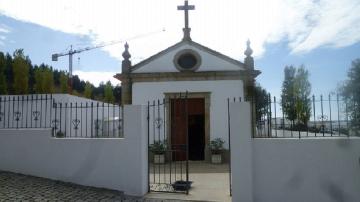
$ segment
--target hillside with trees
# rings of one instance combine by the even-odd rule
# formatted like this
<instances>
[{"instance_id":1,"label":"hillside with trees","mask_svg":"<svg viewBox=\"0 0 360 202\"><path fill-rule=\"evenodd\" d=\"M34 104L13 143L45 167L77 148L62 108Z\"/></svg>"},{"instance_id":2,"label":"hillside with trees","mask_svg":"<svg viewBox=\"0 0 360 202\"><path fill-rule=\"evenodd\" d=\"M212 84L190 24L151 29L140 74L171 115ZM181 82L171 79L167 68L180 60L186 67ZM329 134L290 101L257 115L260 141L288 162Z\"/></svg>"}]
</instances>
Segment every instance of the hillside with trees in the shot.
<instances>
[{"instance_id":1,"label":"hillside with trees","mask_svg":"<svg viewBox=\"0 0 360 202\"><path fill-rule=\"evenodd\" d=\"M68 93L69 90L68 85L68 75L67 71L54 69L50 66L46 64L33 65L29 57L25 55L24 51L21 49L17 49L12 55L8 53L0 52L0 95L29 94L62 93ZM121 86L113 86L109 81L105 83L101 82L98 87L96 87L88 81L81 80L77 75L73 75L72 80L72 94L75 95L92 99L111 102L120 103L121 99Z\"/></svg>"}]
</instances>

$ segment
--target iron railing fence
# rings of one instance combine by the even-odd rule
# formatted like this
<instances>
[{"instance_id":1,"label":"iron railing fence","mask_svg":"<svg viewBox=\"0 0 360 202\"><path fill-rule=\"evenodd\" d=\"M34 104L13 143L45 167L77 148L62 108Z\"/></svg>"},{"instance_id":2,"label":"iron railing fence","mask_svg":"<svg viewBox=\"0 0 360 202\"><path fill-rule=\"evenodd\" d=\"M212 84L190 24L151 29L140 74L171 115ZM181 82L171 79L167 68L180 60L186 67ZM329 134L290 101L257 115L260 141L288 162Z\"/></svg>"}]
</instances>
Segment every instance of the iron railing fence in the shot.
<instances>
[{"instance_id":1,"label":"iron railing fence","mask_svg":"<svg viewBox=\"0 0 360 202\"><path fill-rule=\"evenodd\" d=\"M118 138L123 137L123 110L121 106L114 104L99 102L59 102L54 104L54 117L52 121L53 134L55 137L76 138Z\"/></svg>"},{"instance_id":2,"label":"iron railing fence","mask_svg":"<svg viewBox=\"0 0 360 202\"><path fill-rule=\"evenodd\" d=\"M253 137L258 138L295 138L318 137L337 137L360 136L359 124L359 106L355 103L345 99L337 95L329 95L325 97L321 95L316 97L315 95L305 99L295 98L287 101L273 97L269 94L266 99L260 101L263 103L261 105L259 100L254 100L255 116L253 120L254 124L254 132Z\"/></svg>"},{"instance_id":3,"label":"iron railing fence","mask_svg":"<svg viewBox=\"0 0 360 202\"><path fill-rule=\"evenodd\" d=\"M184 93L179 93L160 100L149 101L147 107L147 117L148 147L149 151L148 162L148 179L149 183L148 190L155 192L175 192L188 194L191 184L189 180L189 155L188 120L188 112L187 108L188 104L188 92Z\"/></svg>"},{"instance_id":4,"label":"iron railing fence","mask_svg":"<svg viewBox=\"0 0 360 202\"><path fill-rule=\"evenodd\" d=\"M18 95L0 96L0 129L26 128L51 128L51 118L53 110L51 104L52 106L53 99L52 95L44 94L46 95L41 94L37 95Z\"/></svg>"},{"instance_id":5,"label":"iron railing fence","mask_svg":"<svg viewBox=\"0 0 360 202\"><path fill-rule=\"evenodd\" d=\"M32 95L4 95L0 96L0 129L16 129L39 128L52 128L52 135L56 137L73 138L71 137L104 138L116 138L123 137L123 111L121 105L100 102L74 97L64 97L63 95L41 94L34 94Z\"/></svg>"}]
</instances>

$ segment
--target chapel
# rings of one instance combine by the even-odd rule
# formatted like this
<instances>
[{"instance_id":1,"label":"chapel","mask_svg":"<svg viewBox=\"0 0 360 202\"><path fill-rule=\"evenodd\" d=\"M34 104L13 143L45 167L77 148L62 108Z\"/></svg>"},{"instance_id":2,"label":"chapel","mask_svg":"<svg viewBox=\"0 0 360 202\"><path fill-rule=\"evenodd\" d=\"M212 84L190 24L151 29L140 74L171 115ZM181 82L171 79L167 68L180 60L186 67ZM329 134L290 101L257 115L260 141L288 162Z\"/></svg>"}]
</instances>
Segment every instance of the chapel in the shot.
<instances>
[{"instance_id":1,"label":"chapel","mask_svg":"<svg viewBox=\"0 0 360 202\"><path fill-rule=\"evenodd\" d=\"M229 57L192 40L190 33L191 29L189 26L188 10L194 10L195 6L189 5L187 0L186 0L183 6L178 6L178 10L183 10L185 15L185 26L183 29L183 37L179 42L156 54L134 65L130 61L129 45L125 43L125 50L123 53L122 72L113 76L121 81L122 90L121 99L123 105L146 105L149 101L158 100L169 99L181 93L187 92L187 96L188 126L183 127L188 129L189 148L190 152L189 157L190 160L204 160L208 158L209 154L207 146L211 140L220 137L226 141L228 132L227 123L227 98L233 98L242 99L243 101L252 96L253 89L255 84L255 79L261 72L254 68L254 60L252 56L253 51L250 46L250 40L247 41L244 62ZM183 140L180 134L187 134L181 132L182 128L177 128L175 132L170 130L170 136L178 136L176 139L172 138L169 144L177 144ZM176 117L176 113L172 113L167 119L169 124L184 125ZM171 105L176 105L176 102L170 102ZM175 107L171 106L168 110Z\"/></svg>"}]
</instances>

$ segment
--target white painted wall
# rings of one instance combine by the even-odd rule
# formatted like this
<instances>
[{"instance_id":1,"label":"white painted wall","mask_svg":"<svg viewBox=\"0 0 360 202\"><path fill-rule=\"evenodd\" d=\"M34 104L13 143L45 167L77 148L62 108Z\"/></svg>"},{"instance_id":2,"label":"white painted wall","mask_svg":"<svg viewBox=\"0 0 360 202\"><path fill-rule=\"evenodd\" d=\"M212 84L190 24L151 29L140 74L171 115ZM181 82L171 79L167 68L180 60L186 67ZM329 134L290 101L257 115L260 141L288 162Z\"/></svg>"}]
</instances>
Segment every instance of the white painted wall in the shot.
<instances>
[{"instance_id":1,"label":"white painted wall","mask_svg":"<svg viewBox=\"0 0 360 202\"><path fill-rule=\"evenodd\" d=\"M210 92L210 138L222 137L224 140L228 140L227 115L227 98L237 97L236 98L243 97L243 82L240 80L217 80L215 81L185 81L163 82L141 82L133 84L133 89L132 100L133 104L138 105L142 104L147 105L147 101L157 101L159 98L161 102L165 97L165 93L185 93L187 90L189 93L196 92ZM160 117L163 118L163 113L160 111ZM160 136L163 136L163 130L160 131ZM152 125L150 125L150 131L153 131ZM154 114L150 114L151 118ZM228 146L227 142L224 146Z\"/></svg>"},{"instance_id":2,"label":"white painted wall","mask_svg":"<svg viewBox=\"0 0 360 202\"><path fill-rule=\"evenodd\" d=\"M167 53L134 71L134 73L140 73L163 72L180 72L175 66L173 62L174 56L180 51L184 49L191 49L199 53L201 57L201 65L197 71L222 71L243 70L245 69L216 56L188 44L184 44L178 47L170 52Z\"/></svg>"},{"instance_id":3,"label":"white painted wall","mask_svg":"<svg viewBox=\"0 0 360 202\"><path fill-rule=\"evenodd\" d=\"M70 139L65 138L57 139L51 137L51 129L28 129L24 130L20 129L0 130L0 170L4 170L75 183L90 186L101 187L124 191L126 194L143 196L147 191L147 137L146 128L147 124L146 115L147 110L144 106L126 106L124 112L127 118L125 121L125 129L126 134L124 139L120 138L116 139L111 138L97 139L76 138Z\"/></svg>"},{"instance_id":4,"label":"white painted wall","mask_svg":"<svg viewBox=\"0 0 360 202\"><path fill-rule=\"evenodd\" d=\"M251 139L250 120L245 116L250 114L249 105L246 103L234 103L230 105L231 127L231 148L233 196L233 202L248 201L264 202L271 201L316 202L347 201L352 202L359 201L360 197L360 138L328 138L278 139L272 138Z\"/></svg>"},{"instance_id":5,"label":"white painted wall","mask_svg":"<svg viewBox=\"0 0 360 202\"><path fill-rule=\"evenodd\" d=\"M254 194L254 201L269 201L270 198L274 201L292 201L296 202L305 201L311 202L342 201L360 201L360 138L311 138L309 139L254 139L253 144Z\"/></svg>"}]
</instances>

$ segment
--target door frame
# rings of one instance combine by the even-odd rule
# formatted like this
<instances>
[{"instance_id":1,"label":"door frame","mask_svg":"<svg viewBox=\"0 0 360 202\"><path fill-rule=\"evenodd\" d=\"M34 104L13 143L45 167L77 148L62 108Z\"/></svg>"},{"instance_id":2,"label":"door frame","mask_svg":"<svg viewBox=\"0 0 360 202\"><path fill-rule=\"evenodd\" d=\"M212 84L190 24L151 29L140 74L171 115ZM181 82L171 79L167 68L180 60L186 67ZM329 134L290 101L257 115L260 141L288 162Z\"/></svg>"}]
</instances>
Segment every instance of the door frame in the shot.
<instances>
[{"instance_id":1,"label":"door frame","mask_svg":"<svg viewBox=\"0 0 360 202\"><path fill-rule=\"evenodd\" d=\"M203 98L204 100L205 114L205 127L204 125L205 133L205 150L204 148L205 161L209 161L211 156L209 150L208 146L210 142L210 104L211 92L187 92L187 99L196 98ZM179 96L180 92L166 92L165 94L164 92L165 100L170 100ZM171 125L167 124L167 131L169 132L168 145L172 144L171 143ZM167 123L172 123L170 121L171 117L170 110L167 110L167 111L166 119ZM171 107L168 108L171 109Z\"/></svg>"}]
</instances>

